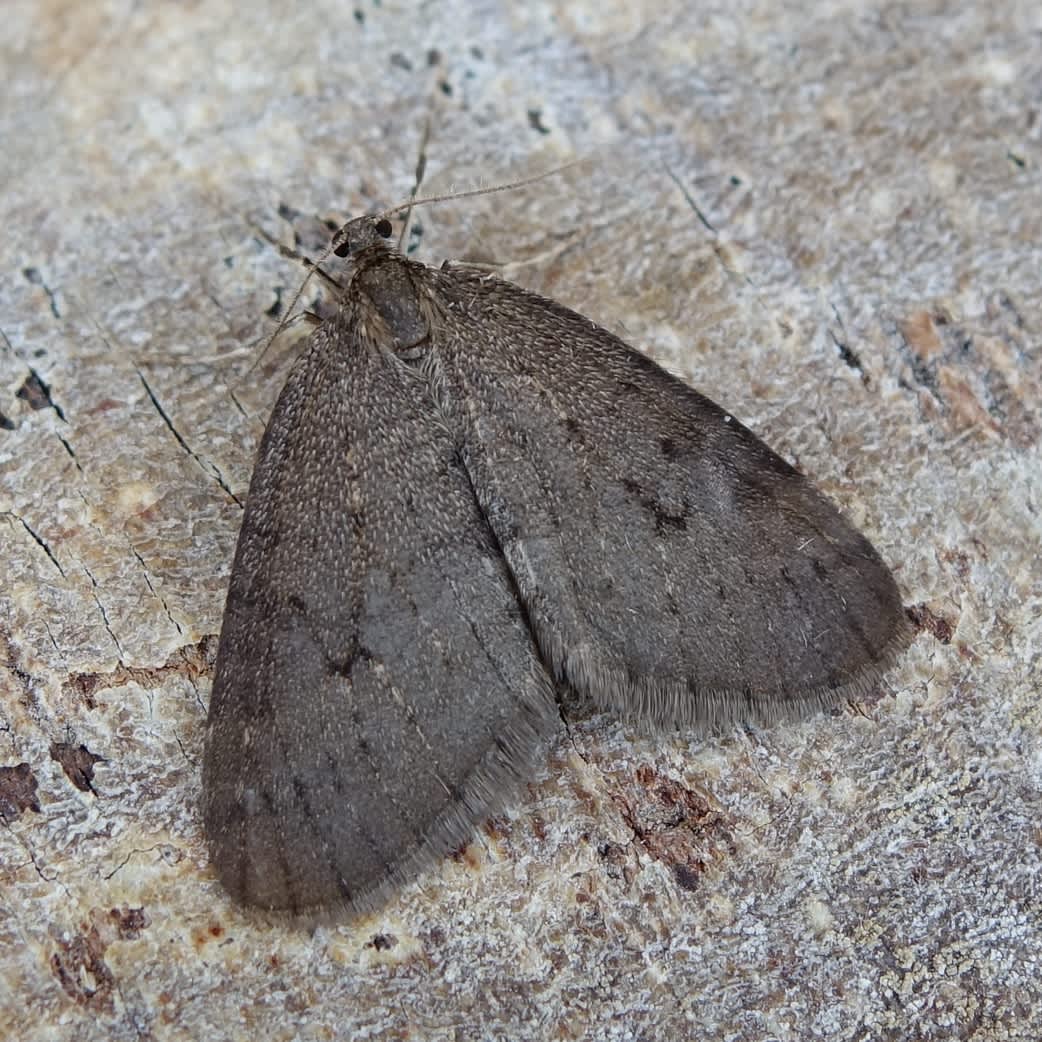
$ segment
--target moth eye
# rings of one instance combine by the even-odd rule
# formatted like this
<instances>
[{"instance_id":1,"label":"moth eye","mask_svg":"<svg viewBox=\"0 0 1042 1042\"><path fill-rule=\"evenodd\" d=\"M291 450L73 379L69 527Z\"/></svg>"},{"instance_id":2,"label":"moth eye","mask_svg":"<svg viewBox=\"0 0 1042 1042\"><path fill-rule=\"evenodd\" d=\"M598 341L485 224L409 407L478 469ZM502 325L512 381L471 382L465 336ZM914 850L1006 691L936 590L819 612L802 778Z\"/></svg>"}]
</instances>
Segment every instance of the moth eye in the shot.
<instances>
[{"instance_id":1,"label":"moth eye","mask_svg":"<svg viewBox=\"0 0 1042 1042\"><path fill-rule=\"evenodd\" d=\"M392 233L392 224L388 219L383 218L376 222L375 228L376 232L383 238L389 238Z\"/></svg>"},{"instance_id":2,"label":"moth eye","mask_svg":"<svg viewBox=\"0 0 1042 1042\"><path fill-rule=\"evenodd\" d=\"M335 255L342 258L347 256L350 252L351 247L349 240L345 237L343 241L336 246L333 251Z\"/></svg>"}]
</instances>

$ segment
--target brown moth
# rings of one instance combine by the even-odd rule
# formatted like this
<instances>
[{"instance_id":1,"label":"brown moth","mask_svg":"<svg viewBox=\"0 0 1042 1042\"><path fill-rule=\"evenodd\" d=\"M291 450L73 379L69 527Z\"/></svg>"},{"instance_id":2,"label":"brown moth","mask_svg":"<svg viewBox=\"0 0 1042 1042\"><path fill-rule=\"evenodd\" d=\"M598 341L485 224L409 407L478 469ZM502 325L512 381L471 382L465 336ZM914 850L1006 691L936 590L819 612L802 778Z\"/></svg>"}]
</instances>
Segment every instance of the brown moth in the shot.
<instances>
[{"instance_id":1,"label":"brown moth","mask_svg":"<svg viewBox=\"0 0 1042 1042\"><path fill-rule=\"evenodd\" d=\"M367 910L433 858L469 840L475 823L517 789L544 740L560 725L554 686L567 685L604 707L654 725L715 727L788 718L868 691L911 639L898 588L876 550L811 484L731 415L588 319L548 299L463 266L428 267L405 258L387 242L392 224L382 215L356 218L338 231L331 249L348 260L336 314L314 332L281 393L261 442L233 565L211 699L203 771L205 831L217 875L243 904L303 913L336 906Z\"/></svg>"}]
</instances>

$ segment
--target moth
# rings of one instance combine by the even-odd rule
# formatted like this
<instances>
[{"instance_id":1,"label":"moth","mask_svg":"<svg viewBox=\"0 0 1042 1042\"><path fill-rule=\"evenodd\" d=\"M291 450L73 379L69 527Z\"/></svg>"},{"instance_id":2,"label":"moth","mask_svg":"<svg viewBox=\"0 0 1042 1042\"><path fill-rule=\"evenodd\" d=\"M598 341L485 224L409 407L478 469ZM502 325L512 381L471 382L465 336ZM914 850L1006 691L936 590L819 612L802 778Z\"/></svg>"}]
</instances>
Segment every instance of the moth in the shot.
<instances>
[{"instance_id":1,"label":"moth","mask_svg":"<svg viewBox=\"0 0 1042 1042\"><path fill-rule=\"evenodd\" d=\"M203 803L206 840L219 878L237 902L301 914L334 907L368 911L436 857L469 841L474 826L526 780L533 759L560 723L556 691L566 685L603 707L654 727L722 727L741 722L768 723L866 693L911 639L898 588L876 550L810 482L728 413L609 332L558 303L466 266L429 267L405 258L390 242L392 212L353 219L336 233L330 250L346 260L335 315L316 328L280 394L259 447L231 574L205 738Z\"/></svg>"}]
</instances>

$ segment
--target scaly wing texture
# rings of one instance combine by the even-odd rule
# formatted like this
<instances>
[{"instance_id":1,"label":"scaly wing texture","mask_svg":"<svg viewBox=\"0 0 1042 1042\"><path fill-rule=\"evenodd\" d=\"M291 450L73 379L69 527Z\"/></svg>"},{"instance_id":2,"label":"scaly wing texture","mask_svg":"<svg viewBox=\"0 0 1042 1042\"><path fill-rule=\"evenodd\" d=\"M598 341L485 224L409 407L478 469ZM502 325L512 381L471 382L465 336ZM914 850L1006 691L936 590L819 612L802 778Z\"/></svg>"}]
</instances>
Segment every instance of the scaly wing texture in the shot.
<instances>
[{"instance_id":1,"label":"scaly wing texture","mask_svg":"<svg viewBox=\"0 0 1042 1042\"><path fill-rule=\"evenodd\" d=\"M260 449L234 561L212 695L203 770L205 827L213 861L227 890L244 903L299 912L330 904L366 909L428 859L461 843L526 766L539 741L558 721L551 688L517 601L505 563L478 507L452 440L435 418L423 379L359 333L358 323L343 314L316 332L275 407Z\"/></svg>"},{"instance_id":2,"label":"scaly wing texture","mask_svg":"<svg viewBox=\"0 0 1042 1042\"><path fill-rule=\"evenodd\" d=\"M655 722L723 724L736 720L769 721L865 691L904 646L911 634L893 577L874 549L810 483L726 412L593 323L553 302L497 280L450 267L430 274L433 296L448 302L435 345L446 384L466 414L465 457L478 498L516 580L542 653L557 675L602 704Z\"/></svg>"}]
</instances>

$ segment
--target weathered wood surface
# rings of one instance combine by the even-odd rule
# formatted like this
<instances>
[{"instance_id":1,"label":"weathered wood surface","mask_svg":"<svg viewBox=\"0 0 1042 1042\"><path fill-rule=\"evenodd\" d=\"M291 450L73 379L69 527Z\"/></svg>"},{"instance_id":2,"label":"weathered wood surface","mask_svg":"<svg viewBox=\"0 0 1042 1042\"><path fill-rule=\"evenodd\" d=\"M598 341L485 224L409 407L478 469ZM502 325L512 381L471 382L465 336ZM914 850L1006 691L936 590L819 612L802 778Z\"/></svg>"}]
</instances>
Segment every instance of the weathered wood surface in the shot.
<instances>
[{"instance_id":1,"label":"weathered wood surface","mask_svg":"<svg viewBox=\"0 0 1042 1042\"><path fill-rule=\"evenodd\" d=\"M1039 364L1042 215L1039 13L1034 3L674 5L642 17L639 5L339 4L59 5L5 4L0 322L0 1034L10 1038L141 1039L998 1039L1042 1036L1039 804L1040 769ZM526 792L473 843L367 920L301 932L247 918L230 905L206 865L197 806L202 728L224 588L257 438L280 380L277 364L248 368L300 275L264 237L287 240L314 215L348 215L408 194L426 129L428 190L507 180L584 155L595 162L535 188L421 211L420 255L510 262L507 273L618 330L740 416L821 483L884 552L924 630L875 700L794 726L718 737L639 736L602 715L574 721Z\"/></svg>"}]
</instances>

